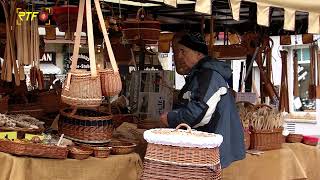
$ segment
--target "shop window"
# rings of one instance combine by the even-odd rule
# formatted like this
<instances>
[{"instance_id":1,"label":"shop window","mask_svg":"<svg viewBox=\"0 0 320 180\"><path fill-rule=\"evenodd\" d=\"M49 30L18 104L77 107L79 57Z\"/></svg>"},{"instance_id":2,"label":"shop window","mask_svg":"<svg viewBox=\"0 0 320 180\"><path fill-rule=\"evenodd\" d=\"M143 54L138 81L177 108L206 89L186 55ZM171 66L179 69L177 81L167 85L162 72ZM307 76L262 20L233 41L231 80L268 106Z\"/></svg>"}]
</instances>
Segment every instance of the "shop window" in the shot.
<instances>
[{"instance_id":1,"label":"shop window","mask_svg":"<svg viewBox=\"0 0 320 180\"><path fill-rule=\"evenodd\" d=\"M301 48L297 48L298 68L299 96L299 98L295 97L294 101L294 105L293 107L294 111L299 112L315 112L316 108L316 101L313 99L309 99L309 90L310 70L310 51L309 47L305 47ZM293 69L292 72L288 72L293 76ZM292 51L292 58L293 56L293 52L295 51Z\"/></svg>"}]
</instances>

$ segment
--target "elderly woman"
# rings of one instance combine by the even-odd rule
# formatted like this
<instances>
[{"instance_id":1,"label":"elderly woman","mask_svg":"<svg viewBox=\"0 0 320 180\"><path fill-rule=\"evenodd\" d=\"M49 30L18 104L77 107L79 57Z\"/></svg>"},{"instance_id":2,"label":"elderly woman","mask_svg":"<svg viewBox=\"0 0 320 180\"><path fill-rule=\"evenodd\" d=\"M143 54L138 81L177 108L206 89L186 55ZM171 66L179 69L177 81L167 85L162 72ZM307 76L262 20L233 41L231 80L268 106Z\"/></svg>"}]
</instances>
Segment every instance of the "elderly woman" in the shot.
<instances>
[{"instance_id":1,"label":"elderly woman","mask_svg":"<svg viewBox=\"0 0 320 180\"><path fill-rule=\"evenodd\" d=\"M220 134L223 136L223 142L220 148L220 157L222 168L226 167L234 161L245 158L245 151L243 131L238 112L236 108L235 101L231 91L228 86L227 82L230 78L232 74L231 68L226 63L215 60L208 56L208 49L202 37L198 32L193 34L187 34L176 38L174 42L174 60L179 74L187 74L186 83L180 92L179 96L180 106L172 111L162 114L160 120L167 126L173 128L182 123L186 123L195 129L201 131Z\"/></svg>"}]
</instances>

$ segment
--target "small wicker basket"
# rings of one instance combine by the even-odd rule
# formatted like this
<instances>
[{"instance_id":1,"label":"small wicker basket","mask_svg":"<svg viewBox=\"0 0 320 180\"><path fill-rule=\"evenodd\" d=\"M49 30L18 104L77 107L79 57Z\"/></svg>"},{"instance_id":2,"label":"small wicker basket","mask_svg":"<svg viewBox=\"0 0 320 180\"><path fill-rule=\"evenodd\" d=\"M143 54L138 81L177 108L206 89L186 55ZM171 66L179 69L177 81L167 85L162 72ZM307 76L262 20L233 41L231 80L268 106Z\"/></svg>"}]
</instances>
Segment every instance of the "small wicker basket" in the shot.
<instances>
[{"instance_id":1,"label":"small wicker basket","mask_svg":"<svg viewBox=\"0 0 320 180\"><path fill-rule=\"evenodd\" d=\"M72 147L69 153L69 156L74 159L81 160L89 158L89 157L93 152L93 150L88 148L78 147Z\"/></svg>"},{"instance_id":2,"label":"small wicker basket","mask_svg":"<svg viewBox=\"0 0 320 180\"><path fill-rule=\"evenodd\" d=\"M112 154L117 155L129 154L133 152L134 152L135 149L137 145L135 143L123 142L113 142L109 145L112 147L111 152Z\"/></svg>"},{"instance_id":3,"label":"small wicker basket","mask_svg":"<svg viewBox=\"0 0 320 180\"><path fill-rule=\"evenodd\" d=\"M250 149L261 150L269 150L280 149L282 145L283 141L283 136L282 134L283 128L277 128L279 129L267 130L252 130L251 133L250 141L251 141L250 145Z\"/></svg>"},{"instance_id":4,"label":"small wicker basket","mask_svg":"<svg viewBox=\"0 0 320 180\"><path fill-rule=\"evenodd\" d=\"M302 142L303 139L303 135L301 134L289 134L286 138L286 142L291 143L298 143Z\"/></svg>"},{"instance_id":5,"label":"small wicker basket","mask_svg":"<svg viewBox=\"0 0 320 180\"><path fill-rule=\"evenodd\" d=\"M101 158L105 158L109 157L110 153L112 148L110 147L93 147L92 150L93 148L94 157Z\"/></svg>"}]
</instances>

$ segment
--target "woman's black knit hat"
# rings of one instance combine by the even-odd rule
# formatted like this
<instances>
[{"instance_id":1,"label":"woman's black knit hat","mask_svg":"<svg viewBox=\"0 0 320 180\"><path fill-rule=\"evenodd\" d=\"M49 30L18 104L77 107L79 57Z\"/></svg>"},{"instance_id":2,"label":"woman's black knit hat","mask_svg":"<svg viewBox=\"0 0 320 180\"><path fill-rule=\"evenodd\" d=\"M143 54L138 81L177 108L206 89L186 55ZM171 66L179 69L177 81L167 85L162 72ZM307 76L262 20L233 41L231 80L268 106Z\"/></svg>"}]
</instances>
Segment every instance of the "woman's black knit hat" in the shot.
<instances>
[{"instance_id":1,"label":"woman's black knit hat","mask_svg":"<svg viewBox=\"0 0 320 180\"><path fill-rule=\"evenodd\" d=\"M179 42L178 43L183 45L193 50L203 53L204 55L208 55L208 48L201 34L199 33L189 33L187 34L182 36Z\"/></svg>"}]
</instances>

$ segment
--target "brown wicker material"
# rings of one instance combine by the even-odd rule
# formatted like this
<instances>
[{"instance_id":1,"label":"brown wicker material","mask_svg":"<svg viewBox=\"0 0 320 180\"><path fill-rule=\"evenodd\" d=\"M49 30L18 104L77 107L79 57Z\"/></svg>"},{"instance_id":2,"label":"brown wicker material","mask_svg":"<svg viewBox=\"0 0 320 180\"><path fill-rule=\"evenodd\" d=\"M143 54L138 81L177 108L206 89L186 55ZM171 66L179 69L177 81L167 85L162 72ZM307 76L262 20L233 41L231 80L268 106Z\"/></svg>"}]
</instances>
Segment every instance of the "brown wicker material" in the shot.
<instances>
[{"instance_id":1,"label":"brown wicker material","mask_svg":"<svg viewBox=\"0 0 320 180\"><path fill-rule=\"evenodd\" d=\"M251 133L250 141L251 141L250 145L250 149L261 150L269 150L280 149L282 145L283 141L283 136L282 134L283 128L277 128L279 129L269 130L252 130Z\"/></svg>"},{"instance_id":2,"label":"brown wicker material","mask_svg":"<svg viewBox=\"0 0 320 180\"><path fill-rule=\"evenodd\" d=\"M255 111L256 110L261 108L274 109L272 107L266 104L258 104L254 106Z\"/></svg>"},{"instance_id":3,"label":"brown wicker material","mask_svg":"<svg viewBox=\"0 0 320 180\"><path fill-rule=\"evenodd\" d=\"M6 132L13 131L17 132L17 138L19 139L23 139L25 138L25 134L42 134L44 131L45 130L44 127L40 127L39 129L35 129L23 128L17 127L13 128L9 127L0 127L0 132Z\"/></svg>"},{"instance_id":4,"label":"brown wicker material","mask_svg":"<svg viewBox=\"0 0 320 180\"><path fill-rule=\"evenodd\" d=\"M212 46L212 47L211 51L213 52L212 56L218 59L234 59L246 57L247 52L247 48L241 44L235 44L231 45L216 45Z\"/></svg>"},{"instance_id":5,"label":"brown wicker material","mask_svg":"<svg viewBox=\"0 0 320 180\"><path fill-rule=\"evenodd\" d=\"M51 25L46 25L45 28L46 33L45 38L45 39L50 40L55 40L56 38L56 27L55 27Z\"/></svg>"},{"instance_id":6,"label":"brown wicker material","mask_svg":"<svg viewBox=\"0 0 320 180\"><path fill-rule=\"evenodd\" d=\"M217 165L220 164L219 148L208 149L210 148L189 148L172 146L162 145L155 144L149 143L147 149L147 153L145 157L145 159L153 160L165 163L180 165L184 165L189 166L187 165L198 166L203 166L212 167Z\"/></svg>"},{"instance_id":7,"label":"brown wicker material","mask_svg":"<svg viewBox=\"0 0 320 180\"><path fill-rule=\"evenodd\" d=\"M146 17L145 12L143 8L140 8L137 13L136 19L129 19L123 22L124 27L123 28L123 36L128 42L133 44L137 43L141 40L142 40L147 44L155 44L158 42L160 35L160 23L159 21L149 20L141 20L139 16L140 16L140 13L144 14L144 17Z\"/></svg>"},{"instance_id":8,"label":"brown wicker material","mask_svg":"<svg viewBox=\"0 0 320 180\"><path fill-rule=\"evenodd\" d=\"M101 82L102 94L104 96L108 96L108 97L117 95L121 92L122 88L122 84L121 79L119 72L115 72L111 69L103 69L105 70L100 70L99 73L101 78Z\"/></svg>"},{"instance_id":9,"label":"brown wicker material","mask_svg":"<svg viewBox=\"0 0 320 180\"><path fill-rule=\"evenodd\" d=\"M69 155L71 158L81 160L89 158L90 156L93 152L93 150L87 148L77 147L73 147L72 149L71 147L71 151L70 149Z\"/></svg>"},{"instance_id":10,"label":"brown wicker material","mask_svg":"<svg viewBox=\"0 0 320 180\"><path fill-rule=\"evenodd\" d=\"M92 77L90 72L82 71L77 71L77 73L70 73L71 79L69 88L64 87L61 94L62 101L67 104L72 106L81 107L96 107L100 106L102 102L102 98L101 85L100 76Z\"/></svg>"},{"instance_id":11,"label":"brown wicker material","mask_svg":"<svg viewBox=\"0 0 320 180\"><path fill-rule=\"evenodd\" d=\"M5 97L0 98L0 113L7 113L8 111L8 103L9 97L7 96L3 96Z\"/></svg>"},{"instance_id":12,"label":"brown wicker material","mask_svg":"<svg viewBox=\"0 0 320 180\"><path fill-rule=\"evenodd\" d=\"M141 179L142 180L182 180L180 179L187 180L221 180L222 178L220 164L218 165L213 169L207 167L189 166L182 166L163 163L155 161L145 160L144 162L144 166L143 175Z\"/></svg>"},{"instance_id":13,"label":"brown wicker material","mask_svg":"<svg viewBox=\"0 0 320 180\"><path fill-rule=\"evenodd\" d=\"M92 148L93 150L94 156L98 158L105 158L109 157L110 153L112 148L110 147L94 147Z\"/></svg>"},{"instance_id":14,"label":"brown wicker material","mask_svg":"<svg viewBox=\"0 0 320 180\"><path fill-rule=\"evenodd\" d=\"M112 147L111 152L112 154L117 155L129 154L133 152L134 152L135 148L136 148L136 144L135 143L123 142L113 142L109 145Z\"/></svg>"},{"instance_id":15,"label":"brown wicker material","mask_svg":"<svg viewBox=\"0 0 320 180\"><path fill-rule=\"evenodd\" d=\"M244 133L244 138L245 148L247 151L250 147L250 131L245 130Z\"/></svg>"},{"instance_id":16,"label":"brown wicker material","mask_svg":"<svg viewBox=\"0 0 320 180\"><path fill-rule=\"evenodd\" d=\"M68 138L76 141L88 143L105 143L110 141L112 136L113 129L112 120L112 116L106 113L101 112L93 110L78 109L73 113L71 108L67 108L60 111L59 128L59 132L64 135Z\"/></svg>"},{"instance_id":17,"label":"brown wicker material","mask_svg":"<svg viewBox=\"0 0 320 180\"><path fill-rule=\"evenodd\" d=\"M25 114L29 115L38 119L42 119L40 118L43 117L45 113L43 108L41 104L35 103L29 103L27 104L13 104L9 105L9 109L8 114Z\"/></svg>"},{"instance_id":18,"label":"brown wicker material","mask_svg":"<svg viewBox=\"0 0 320 180\"><path fill-rule=\"evenodd\" d=\"M286 142L293 143L298 143L302 142L303 138L303 135L299 134L289 134L286 138Z\"/></svg>"},{"instance_id":19,"label":"brown wicker material","mask_svg":"<svg viewBox=\"0 0 320 180\"><path fill-rule=\"evenodd\" d=\"M0 151L3 152L12 154L17 155L21 155L38 157L42 157L60 159L66 159L67 157L68 152L67 147L61 147L52 145L48 145L31 143L15 142L7 140L0 140Z\"/></svg>"}]
</instances>

